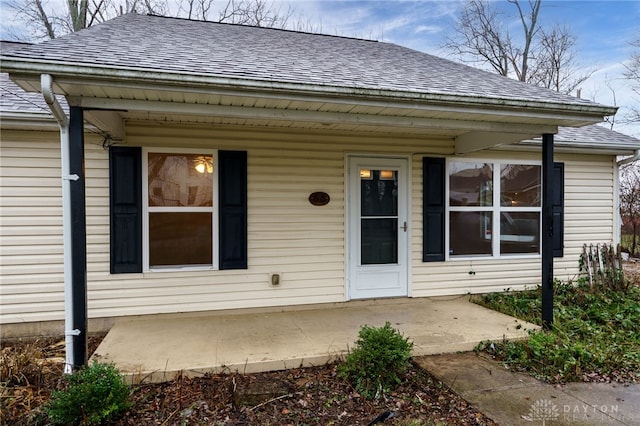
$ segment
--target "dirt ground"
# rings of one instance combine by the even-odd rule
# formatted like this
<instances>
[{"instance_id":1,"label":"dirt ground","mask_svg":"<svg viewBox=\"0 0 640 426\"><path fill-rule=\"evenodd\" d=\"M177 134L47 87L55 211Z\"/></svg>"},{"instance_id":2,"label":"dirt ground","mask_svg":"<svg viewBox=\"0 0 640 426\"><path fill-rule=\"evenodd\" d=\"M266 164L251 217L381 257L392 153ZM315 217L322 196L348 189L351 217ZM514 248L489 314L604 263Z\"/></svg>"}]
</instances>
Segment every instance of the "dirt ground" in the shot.
<instances>
[{"instance_id":1,"label":"dirt ground","mask_svg":"<svg viewBox=\"0 0 640 426\"><path fill-rule=\"evenodd\" d=\"M640 258L638 259L634 258L630 260L625 262L623 266L625 271L634 274L640 274Z\"/></svg>"},{"instance_id":2,"label":"dirt ground","mask_svg":"<svg viewBox=\"0 0 640 426\"><path fill-rule=\"evenodd\" d=\"M395 391L376 401L365 400L346 382L337 376L336 365L330 365L256 374L227 374L211 375L199 378L181 378L167 383L133 386L131 394L134 406L112 424L119 425L365 425L386 411L394 411L395 417L383 423L391 425L495 425L495 423L422 369L413 365L403 378L402 383ZM0 389L0 424L22 425L47 424L42 409L52 390L63 388L62 369L64 358L64 341L49 339L32 342L15 342L2 348L0 364L5 382ZM90 338L90 352L96 348L101 337Z\"/></svg>"},{"instance_id":3,"label":"dirt ground","mask_svg":"<svg viewBox=\"0 0 640 426\"><path fill-rule=\"evenodd\" d=\"M629 280L637 285L640 285L640 259L631 259L623 264L625 275Z\"/></svg>"}]
</instances>

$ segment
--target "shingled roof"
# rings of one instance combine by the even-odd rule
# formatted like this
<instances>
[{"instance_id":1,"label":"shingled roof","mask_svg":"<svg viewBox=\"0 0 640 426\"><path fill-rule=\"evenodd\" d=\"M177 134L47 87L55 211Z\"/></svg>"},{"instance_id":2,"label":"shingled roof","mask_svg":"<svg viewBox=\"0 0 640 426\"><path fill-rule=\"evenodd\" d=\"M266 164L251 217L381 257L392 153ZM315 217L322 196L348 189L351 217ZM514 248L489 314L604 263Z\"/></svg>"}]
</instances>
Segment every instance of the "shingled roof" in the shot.
<instances>
[{"instance_id":1,"label":"shingled roof","mask_svg":"<svg viewBox=\"0 0 640 426\"><path fill-rule=\"evenodd\" d=\"M209 76L258 81L265 84L281 82L313 86L318 88L335 87L367 91L396 91L423 94L451 95L472 98L498 99L597 107L595 103L524 83L394 44L360 39L236 25L136 14L127 14L76 33L13 51L3 53L3 57L23 58L29 61L59 64Z\"/></svg>"},{"instance_id":2,"label":"shingled roof","mask_svg":"<svg viewBox=\"0 0 640 426\"><path fill-rule=\"evenodd\" d=\"M587 143L595 145L603 145L615 141L618 146L628 146L629 148L640 149L640 139L609 129L600 125L590 125L578 128L560 127L556 139L564 142L583 143Z\"/></svg>"},{"instance_id":3,"label":"shingled roof","mask_svg":"<svg viewBox=\"0 0 640 426\"><path fill-rule=\"evenodd\" d=\"M9 79L8 73L0 73L0 113L5 114L9 112L24 113L49 113L50 111L40 93L26 92ZM0 48L5 55L8 52L29 46L28 43L1 41Z\"/></svg>"},{"instance_id":4,"label":"shingled roof","mask_svg":"<svg viewBox=\"0 0 640 426\"><path fill-rule=\"evenodd\" d=\"M26 92L10 80L8 74L2 73L0 76L0 113L12 112L29 113L50 113L50 112L41 94L32 92Z\"/></svg>"}]
</instances>

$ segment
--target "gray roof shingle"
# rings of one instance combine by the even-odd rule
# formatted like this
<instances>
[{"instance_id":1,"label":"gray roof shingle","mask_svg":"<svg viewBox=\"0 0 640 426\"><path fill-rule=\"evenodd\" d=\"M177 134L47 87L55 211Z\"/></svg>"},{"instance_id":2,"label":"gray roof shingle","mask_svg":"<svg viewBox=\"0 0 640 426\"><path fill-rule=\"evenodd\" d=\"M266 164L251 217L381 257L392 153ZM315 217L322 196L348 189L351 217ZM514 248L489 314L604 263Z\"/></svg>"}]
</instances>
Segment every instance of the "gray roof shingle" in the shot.
<instances>
[{"instance_id":1,"label":"gray roof shingle","mask_svg":"<svg viewBox=\"0 0 640 426\"><path fill-rule=\"evenodd\" d=\"M8 74L0 73L0 112L33 113L49 113L50 111L41 94L37 92L26 92L10 80Z\"/></svg>"},{"instance_id":2,"label":"gray roof shingle","mask_svg":"<svg viewBox=\"0 0 640 426\"><path fill-rule=\"evenodd\" d=\"M587 145L602 146L615 142L617 146L626 146L633 149L640 149L640 139L608 129L600 125L594 124L578 128L570 127L559 127L555 140L567 143L579 143Z\"/></svg>"},{"instance_id":3,"label":"gray roof shingle","mask_svg":"<svg viewBox=\"0 0 640 426\"><path fill-rule=\"evenodd\" d=\"M72 34L10 52L2 52L4 56L92 66L98 66L256 80L267 83L278 82L356 89L394 91L580 105L597 105L592 102L523 83L428 54L393 44L368 40L263 28L136 14L128 14Z\"/></svg>"}]
</instances>

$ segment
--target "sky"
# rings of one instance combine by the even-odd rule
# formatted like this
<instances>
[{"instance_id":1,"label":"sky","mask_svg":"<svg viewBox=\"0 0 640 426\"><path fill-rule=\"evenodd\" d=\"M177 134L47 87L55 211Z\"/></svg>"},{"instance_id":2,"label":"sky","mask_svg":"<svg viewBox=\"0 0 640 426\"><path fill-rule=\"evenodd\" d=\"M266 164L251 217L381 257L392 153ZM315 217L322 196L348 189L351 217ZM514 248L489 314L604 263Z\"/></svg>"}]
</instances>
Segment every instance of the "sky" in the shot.
<instances>
[{"instance_id":1,"label":"sky","mask_svg":"<svg viewBox=\"0 0 640 426\"><path fill-rule=\"evenodd\" d=\"M456 19L464 5L464 0L379 1L375 0L344 0L340 1L324 0L273 0L274 6L285 12L289 7L293 14L289 20L290 26L300 29L328 34L371 39L398 44L417 50L453 59L447 50L442 47L444 39L453 33ZM640 97L632 92L629 81L623 78L624 64L632 54L631 41L640 38L640 0L593 0L543 0L539 18L540 26L547 27L556 23L566 25L576 37L576 60L581 69L586 73L592 72L591 77L581 85L581 97L603 104L619 106L621 115L632 106L640 106ZM4 40L16 39L16 35L26 34L25 24L15 19L8 2L26 0L0 0L0 38ZM493 4L503 13L504 19L514 36L523 31L515 6L505 0L494 0ZM623 125L618 122L613 129L640 138L640 125ZM64 0L43 0L50 7L62 7ZM215 0L218 5L224 4L227 0ZM525 7L528 0L520 0ZM174 4L179 0L168 0Z\"/></svg>"}]
</instances>

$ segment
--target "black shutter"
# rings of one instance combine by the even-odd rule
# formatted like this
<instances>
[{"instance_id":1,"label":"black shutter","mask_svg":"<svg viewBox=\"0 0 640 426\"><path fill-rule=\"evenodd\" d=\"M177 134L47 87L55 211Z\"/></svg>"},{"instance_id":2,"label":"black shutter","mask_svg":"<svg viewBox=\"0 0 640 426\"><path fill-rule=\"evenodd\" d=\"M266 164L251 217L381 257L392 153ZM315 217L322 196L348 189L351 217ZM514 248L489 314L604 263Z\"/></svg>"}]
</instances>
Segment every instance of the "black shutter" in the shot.
<instances>
[{"instance_id":1,"label":"black shutter","mask_svg":"<svg viewBox=\"0 0 640 426\"><path fill-rule=\"evenodd\" d=\"M445 158L433 158L425 157L423 160L423 261L426 262L445 261Z\"/></svg>"},{"instance_id":2,"label":"black shutter","mask_svg":"<svg viewBox=\"0 0 640 426\"><path fill-rule=\"evenodd\" d=\"M112 274L125 273L142 273L142 202L141 147L124 147L112 146L110 150L110 241L110 270Z\"/></svg>"},{"instance_id":3,"label":"black shutter","mask_svg":"<svg viewBox=\"0 0 640 426\"><path fill-rule=\"evenodd\" d=\"M243 151L219 151L219 269L247 269L247 153Z\"/></svg>"},{"instance_id":4,"label":"black shutter","mask_svg":"<svg viewBox=\"0 0 640 426\"><path fill-rule=\"evenodd\" d=\"M552 198L553 220L553 257L563 257L564 239L564 163L559 163L555 162L553 166L553 193Z\"/></svg>"}]
</instances>

